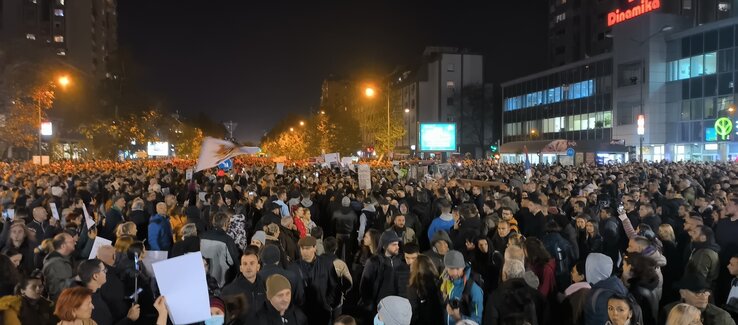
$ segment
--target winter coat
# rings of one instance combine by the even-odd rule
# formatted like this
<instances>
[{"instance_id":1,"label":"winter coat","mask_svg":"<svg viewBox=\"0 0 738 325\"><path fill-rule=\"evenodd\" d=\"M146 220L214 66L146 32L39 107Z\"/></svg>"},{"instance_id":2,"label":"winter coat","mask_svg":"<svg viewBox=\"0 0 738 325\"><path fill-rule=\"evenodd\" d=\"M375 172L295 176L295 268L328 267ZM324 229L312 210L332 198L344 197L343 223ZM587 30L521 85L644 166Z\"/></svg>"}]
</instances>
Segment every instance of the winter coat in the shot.
<instances>
[{"instance_id":1,"label":"winter coat","mask_svg":"<svg viewBox=\"0 0 738 325\"><path fill-rule=\"evenodd\" d=\"M188 253L200 251L200 239L195 236L191 236L183 239L178 242L174 243L171 253L168 258L171 258L183 255Z\"/></svg>"},{"instance_id":2,"label":"winter coat","mask_svg":"<svg viewBox=\"0 0 738 325\"><path fill-rule=\"evenodd\" d=\"M439 231L443 231L449 233L452 228L453 228L454 224L454 220L452 214L443 214L432 221L428 229L427 233L428 237L432 241L434 235ZM454 246L449 246L450 249Z\"/></svg>"},{"instance_id":3,"label":"winter coat","mask_svg":"<svg viewBox=\"0 0 738 325\"><path fill-rule=\"evenodd\" d=\"M290 283L292 289L292 305L299 306L303 305L305 297L304 288L298 273L291 268L289 269L285 269L279 266L275 265L263 265L260 271L258 272L258 276L266 281L270 276L275 274L279 274L285 277Z\"/></svg>"},{"instance_id":4,"label":"winter coat","mask_svg":"<svg viewBox=\"0 0 738 325\"><path fill-rule=\"evenodd\" d=\"M137 240L141 241L148 240L148 233L149 215L145 211L141 210L133 210L128 214L128 218L136 225L137 233Z\"/></svg>"},{"instance_id":5,"label":"winter coat","mask_svg":"<svg viewBox=\"0 0 738 325\"><path fill-rule=\"evenodd\" d=\"M159 251L168 251L172 245L173 238L171 225L167 217L159 214L156 214L151 217L148 228L148 242L150 250Z\"/></svg>"},{"instance_id":6,"label":"winter coat","mask_svg":"<svg viewBox=\"0 0 738 325\"><path fill-rule=\"evenodd\" d=\"M203 257L210 260L210 267L209 274L217 280L219 287L223 287L226 283L226 273L237 264L239 257L238 249L233 239L226 234L222 229L214 229L202 234L200 241L200 250Z\"/></svg>"},{"instance_id":7,"label":"winter coat","mask_svg":"<svg viewBox=\"0 0 738 325\"><path fill-rule=\"evenodd\" d=\"M483 226L481 218L474 217L474 218L465 219L461 220L458 229L454 229L453 225L450 231L450 236L454 244L453 249L460 251L466 251L466 247L465 245L466 241L475 242L477 238L481 237L481 230Z\"/></svg>"},{"instance_id":8,"label":"winter coat","mask_svg":"<svg viewBox=\"0 0 738 325\"><path fill-rule=\"evenodd\" d=\"M106 212L105 217L105 223L100 235L106 238L115 238L115 231L118 225L125 222L124 216L120 210L114 206Z\"/></svg>"},{"instance_id":9,"label":"winter coat","mask_svg":"<svg viewBox=\"0 0 738 325\"><path fill-rule=\"evenodd\" d=\"M652 246L650 246L643 251L642 254L647 257L653 260L656 264L656 272L658 276L658 282L657 286L653 289L658 301L661 300L662 296L664 282L663 277L662 268L667 265L667 260L657 249Z\"/></svg>"},{"instance_id":10,"label":"winter coat","mask_svg":"<svg viewBox=\"0 0 738 325\"><path fill-rule=\"evenodd\" d=\"M556 259L551 258L547 263L541 266L532 265L531 269L539 279L539 283L538 290L544 297L548 298L555 293L556 281L555 273L556 265Z\"/></svg>"},{"instance_id":11,"label":"winter coat","mask_svg":"<svg viewBox=\"0 0 738 325\"><path fill-rule=\"evenodd\" d=\"M299 272L299 276L302 280L300 285L304 285L305 297L305 310L309 310L311 322L318 320L326 324L331 316L331 311L341 303L341 293L338 276L332 263L336 256L322 255L316 256L312 263L308 263L301 259L295 262L295 269Z\"/></svg>"},{"instance_id":12,"label":"winter coat","mask_svg":"<svg viewBox=\"0 0 738 325\"><path fill-rule=\"evenodd\" d=\"M34 301L24 297L21 297L21 301L20 312L17 314L21 324L50 325L55 325L59 321L57 317L53 315L54 309L49 301L44 298L39 299Z\"/></svg>"},{"instance_id":13,"label":"winter coat","mask_svg":"<svg viewBox=\"0 0 738 325\"><path fill-rule=\"evenodd\" d=\"M265 283L261 276L257 275L254 283L249 282L248 280L241 275L239 276L223 288L221 293L224 296L243 294L245 295L249 306L262 306L266 300L266 292ZM257 308L249 308L247 315L250 318L256 314Z\"/></svg>"},{"instance_id":14,"label":"winter coat","mask_svg":"<svg viewBox=\"0 0 738 325\"><path fill-rule=\"evenodd\" d=\"M349 207L342 207L337 211L335 211L332 217L332 221L335 233L336 234L340 234L349 235L353 233L357 227L357 223L358 219L355 212Z\"/></svg>"},{"instance_id":15,"label":"winter coat","mask_svg":"<svg viewBox=\"0 0 738 325\"><path fill-rule=\"evenodd\" d=\"M411 243L417 244L417 239L415 233L413 229L408 227L404 227L404 229L399 229L393 226L386 231L393 231L402 241L402 245L406 244Z\"/></svg>"},{"instance_id":16,"label":"winter coat","mask_svg":"<svg viewBox=\"0 0 738 325\"><path fill-rule=\"evenodd\" d=\"M638 304L641 308L643 319L644 321L643 325L656 325L658 316L659 304L659 298L655 290L659 284L658 278L650 279L651 280L633 278L627 281L630 283L629 290Z\"/></svg>"},{"instance_id":17,"label":"winter coat","mask_svg":"<svg viewBox=\"0 0 738 325\"><path fill-rule=\"evenodd\" d=\"M486 325L492 325L514 323L512 320L525 320L530 324L537 324L541 325L545 324L545 320L546 302L543 296L536 290L532 288L521 278L506 280L500 284L499 288L491 292L488 298L484 311L484 318L482 323Z\"/></svg>"},{"instance_id":18,"label":"winter coat","mask_svg":"<svg viewBox=\"0 0 738 325\"><path fill-rule=\"evenodd\" d=\"M570 276L571 267L575 264L576 258L571 243L558 232L549 232L544 237L542 241L546 249L553 258L555 262L555 268L556 283L560 289L566 287L571 283L571 274Z\"/></svg>"},{"instance_id":19,"label":"winter coat","mask_svg":"<svg viewBox=\"0 0 738 325\"><path fill-rule=\"evenodd\" d=\"M440 325L444 324L443 317L443 311L445 307L440 290L440 281L437 277L427 276L422 279L425 288L428 292L422 293L416 288L412 286L408 288L407 296L412 308L412 316L411 325Z\"/></svg>"},{"instance_id":20,"label":"winter coat","mask_svg":"<svg viewBox=\"0 0 738 325\"><path fill-rule=\"evenodd\" d=\"M373 256L367 261L362 274L360 284L360 292L361 298L364 304L370 304L375 307L384 297L392 295L398 295L406 289L409 277L409 271L402 255L391 256L387 256L383 253Z\"/></svg>"},{"instance_id":21,"label":"winter coat","mask_svg":"<svg viewBox=\"0 0 738 325\"><path fill-rule=\"evenodd\" d=\"M44 275L46 287L48 291L49 297L52 301L56 301L56 300L63 289L67 287L68 280L75 276L70 256L65 257L55 251L47 255L45 259L42 271Z\"/></svg>"},{"instance_id":22,"label":"winter coat","mask_svg":"<svg viewBox=\"0 0 738 325\"><path fill-rule=\"evenodd\" d=\"M736 325L735 321L728 312L722 309L711 303L708 303L707 307L702 311L702 324L709 325ZM677 304L681 303L681 301L677 301L667 305L664 308L664 319L669 313Z\"/></svg>"},{"instance_id":23,"label":"winter coat","mask_svg":"<svg viewBox=\"0 0 738 325\"><path fill-rule=\"evenodd\" d=\"M591 289L590 283L585 282L579 282L571 285L565 291L565 297L562 303L562 307L561 324L574 324L579 325L584 324L584 319L583 310L586 303L586 299Z\"/></svg>"},{"instance_id":24,"label":"winter coat","mask_svg":"<svg viewBox=\"0 0 738 325\"><path fill-rule=\"evenodd\" d=\"M593 285L586 298L586 304L584 307L584 316L585 324L590 325L601 325L606 323L609 318L607 308L608 299L614 295L623 296L627 296L628 292L620 279L614 276L601 281L600 281Z\"/></svg>"},{"instance_id":25,"label":"winter coat","mask_svg":"<svg viewBox=\"0 0 738 325\"><path fill-rule=\"evenodd\" d=\"M692 266L697 273L697 274L705 278L707 282L714 291L715 288L715 284L720 271L719 258L718 253L720 249L715 243L710 243L706 242L704 243L693 242L693 247L692 254L689 260L687 269Z\"/></svg>"},{"instance_id":26,"label":"winter coat","mask_svg":"<svg viewBox=\"0 0 738 325\"><path fill-rule=\"evenodd\" d=\"M283 325L287 324L292 325L308 325L308 320L306 315L302 311L302 310L293 303L289 307L285 312L283 316L273 307L269 301L266 301L257 311L253 319L254 325Z\"/></svg>"},{"instance_id":27,"label":"winter coat","mask_svg":"<svg viewBox=\"0 0 738 325\"><path fill-rule=\"evenodd\" d=\"M480 324L484 313L484 293L481 287L473 280L472 275L471 267L467 266L464 271L464 275L458 279L452 280L444 274L444 280L441 286L441 292L445 301L460 300L460 308L462 319L468 319ZM448 315L444 308L444 315L447 325L454 325L455 321ZM469 295L465 298L463 295ZM470 286L467 290L466 286Z\"/></svg>"}]
</instances>

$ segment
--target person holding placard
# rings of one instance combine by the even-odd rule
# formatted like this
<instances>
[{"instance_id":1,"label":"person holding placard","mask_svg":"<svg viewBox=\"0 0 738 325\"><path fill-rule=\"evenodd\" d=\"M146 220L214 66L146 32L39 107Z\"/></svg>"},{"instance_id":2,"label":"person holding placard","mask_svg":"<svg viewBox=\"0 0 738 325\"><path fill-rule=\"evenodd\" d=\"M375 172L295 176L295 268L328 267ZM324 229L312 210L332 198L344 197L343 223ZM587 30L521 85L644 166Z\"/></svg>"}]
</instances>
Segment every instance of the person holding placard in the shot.
<instances>
[{"instance_id":1,"label":"person holding placard","mask_svg":"<svg viewBox=\"0 0 738 325\"><path fill-rule=\"evenodd\" d=\"M28 225L29 228L35 231L36 235L36 238L39 242L48 239L52 238L62 231L58 220L54 218L49 219L48 213L45 208L41 207L35 207L32 212L32 221Z\"/></svg>"}]
</instances>

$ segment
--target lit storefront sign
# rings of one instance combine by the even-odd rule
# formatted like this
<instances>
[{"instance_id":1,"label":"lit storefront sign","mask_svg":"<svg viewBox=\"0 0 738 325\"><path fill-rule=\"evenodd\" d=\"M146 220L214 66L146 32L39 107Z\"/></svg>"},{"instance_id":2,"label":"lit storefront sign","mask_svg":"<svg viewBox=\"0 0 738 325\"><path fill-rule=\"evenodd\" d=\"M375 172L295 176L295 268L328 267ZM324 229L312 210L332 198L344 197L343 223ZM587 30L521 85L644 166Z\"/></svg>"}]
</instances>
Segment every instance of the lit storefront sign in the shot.
<instances>
[{"instance_id":1,"label":"lit storefront sign","mask_svg":"<svg viewBox=\"0 0 738 325\"><path fill-rule=\"evenodd\" d=\"M720 140L724 141L728 140L733 128L733 123L728 117L723 117L716 120L714 127L717 135L720 136Z\"/></svg>"},{"instance_id":2,"label":"lit storefront sign","mask_svg":"<svg viewBox=\"0 0 738 325\"><path fill-rule=\"evenodd\" d=\"M640 3L632 7L623 10L617 9L608 13L607 18L607 26L610 27L617 24L631 19L652 11L659 9L661 6L661 0L640 0ZM628 0L629 5L637 0Z\"/></svg>"},{"instance_id":3,"label":"lit storefront sign","mask_svg":"<svg viewBox=\"0 0 738 325\"><path fill-rule=\"evenodd\" d=\"M644 115L640 114L642 115L638 115L637 120L637 134L640 135L644 135L645 133L645 119Z\"/></svg>"}]
</instances>

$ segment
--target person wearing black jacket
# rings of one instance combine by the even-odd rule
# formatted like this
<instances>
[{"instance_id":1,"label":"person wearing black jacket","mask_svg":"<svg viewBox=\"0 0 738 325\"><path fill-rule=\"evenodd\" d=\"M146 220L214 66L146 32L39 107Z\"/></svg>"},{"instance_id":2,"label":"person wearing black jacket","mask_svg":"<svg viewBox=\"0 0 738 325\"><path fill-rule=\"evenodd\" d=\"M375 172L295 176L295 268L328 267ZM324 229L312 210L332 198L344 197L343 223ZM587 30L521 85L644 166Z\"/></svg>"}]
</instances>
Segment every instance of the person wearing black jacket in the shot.
<instances>
[{"instance_id":1,"label":"person wearing black jacket","mask_svg":"<svg viewBox=\"0 0 738 325\"><path fill-rule=\"evenodd\" d=\"M456 221L453 227L450 231L451 240L454 244L453 249L461 252L466 251L466 243L468 242L472 243L481 235L482 221L480 218L475 206L471 203L463 203L459 210L460 219Z\"/></svg>"},{"instance_id":2,"label":"person wearing black jacket","mask_svg":"<svg viewBox=\"0 0 738 325\"><path fill-rule=\"evenodd\" d=\"M622 280L642 310L643 325L656 325L659 311L659 297L654 293L659 283L659 277L656 271L657 264L656 261L639 253L629 253L624 257Z\"/></svg>"},{"instance_id":3,"label":"person wearing black jacket","mask_svg":"<svg viewBox=\"0 0 738 325\"><path fill-rule=\"evenodd\" d=\"M82 286L86 287L93 291L92 300L94 308L92 312L92 319L99 325L117 325L134 324L138 319L140 315L140 309L139 305L135 304L131 306L124 318L116 318L111 312L110 305L103 299L102 288L107 281L107 269L103 262L97 259L91 259L82 262L79 266L77 272Z\"/></svg>"},{"instance_id":4,"label":"person wearing black jacket","mask_svg":"<svg viewBox=\"0 0 738 325\"><path fill-rule=\"evenodd\" d=\"M144 200L140 198L135 198L131 206L131 210L128 215L129 220L135 223L137 231L136 239L140 241L148 240L148 226L149 220L151 215L147 214L144 210Z\"/></svg>"},{"instance_id":5,"label":"person wearing black jacket","mask_svg":"<svg viewBox=\"0 0 738 325\"><path fill-rule=\"evenodd\" d=\"M255 230L262 230L266 226L273 223L277 225L281 225L281 220L280 211L281 207L277 204L273 202L268 202L264 204L265 206L265 212L257 223Z\"/></svg>"},{"instance_id":6,"label":"person wearing black jacket","mask_svg":"<svg viewBox=\"0 0 738 325\"><path fill-rule=\"evenodd\" d=\"M122 223L126 221L122 211L124 209L126 202L124 196L117 196L112 199L112 205L110 209L106 212L104 226L100 234L102 236L105 238L115 238L115 234L117 226Z\"/></svg>"},{"instance_id":7,"label":"person wearing black jacket","mask_svg":"<svg viewBox=\"0 0 738 325\"><path fill-rule=\"evenodd\" d=\"M258 273L261 268L259 262L258 249L252 246L246 248L240 260L240 275L230 283L223 288L222 295L225 296L243 294L247 299L248 306L254 306L254 308L250 308L246 315L249 320L253 318L257 310L256 306L262 306L266 300L266 290L264 280Z\"/></svg>"},{"instance_id":8,"label":"person wearing black jacket","mask_svg":"<svg viewBox=\"0 0 738 325\"><path fill-rule=\"evenodd\" d=\"M341 259L345 261L354 249L352 244L351 237L358 227L357 226L358 218L355 212L350 207L351 201L349 197L343 197L341 202L342 206L338 211L335 211L332 217L332 223L334 227L334 232L339 245L337 255Z\"/></svg>"},{"instance_id":9,"label":"person wearing black jacket","mask_svg":"<svg viewBox=\"0 0 738 325\"><path fill-rule=\"evenodd\" d=\"M444 305L440 288L441 283L435 266L430 258L424 255L419 255L416 260L411 266L410 277L407 295L412 308L412 314L411 325L444 325L443 316Z\"/></svg>"},{"instance_id":10,"label":"person wearing black jacket","mask_svg":"<svg viewBox=\"0 0 738 325\"><path fill-rule=\"evenodd\" d=\"M61 232L61 228L58 220L53 218L49 219L48 214L45 208L41 207L37 207L32 210L32 218L31 222L27 225L29 229L34 230L36 235L36 240L40 242L46 239L52 238L56 235Z\"/></svg>"},{"instance_id":11,"label":"person wearing black jacket","mask_svg":"<svg viewBox=\"0 0 738 325\"><path fill-rule=\"evenodd\" d=\"M266 284L266 300L263 305L252 307L257 309L255 317L253 319L255 324L260 325L308 325L308 319L301 309L292 302L292 285L284 276L277 274L267 277Z\"/></svg>"},{"instance_id":12,"label":"person wearing black jacket","mask_svg":"<svg viewBox=\"0 0 738 325\"><path fill-rule=\"evenodd\" d=\"M384 297L392 295L403 296L400 290L407 288L407 266L399 249L399 244L400 240L394 231L382 232L380 239L381 250L380 253L371 257L366 264L361 277L360 288L360 293L363 304L368 305L374 308Z\"/></svg>"},{"instance_id":13,"label":"person wearing black jacket","mask_svg":"<svg viewBox=\"0 0 738 325\"><path fill-rule=\"evenodd\" d=\"M600 214L601 219L600 224L600 233L602 237L602 253L610 257L613 261L619 261L620 241L621 240L620 235L622 228L622 224L605 209L604 208L600 211L607 211ZM615 262L613 264L614 269L618 268Z\"/></svg>"},{"instance_id":14,"label":"person wearing black jacket","mask_svg":"<svg viewBox=\"0 0 738 325\"><path fill-rule=\"evenodd\" d=\"M524 265L521 261L515 260L510 260L505 262L502 272L502 282L497 289L491 292L488 297L484 311L483 324L488 325L525 323L534 324L548 324L545 320L547 307L545 299L539 291L528 285L524 279L525 269Z\"/></svg>"},{"instance_id":15,"label":"person wearing black jacket","mask_svg":"<svg viewBox=\"0 0 738 325\"><path fill-rule=\"evenodd\" d=\"M286 269L280 266L281 255L279 246L272 244L267 244L261 249L260 258L262 265L257 275L263 279L267 279L274 274L279 274L289 280L292 289L292 301L295 305L300 306L304 304L304 286L299 285L301 281L297 272L295 272L292 268Z\"/></svg>"},{"instance_id":16,"label":"person wearing black jacket","mask_svg":"<svg viewBox=\"0 0 738 325\"><path fill-rule=\"evenodd\" d=\"M333 262L336 256L324 255L317 256L316 251L317 240L311 236L307 236L299 240L298 246L300 246L301 258L295 262L295 269L299 271L301 281L300 285L304 285L305 299L304 309L309 311L308 319L311 324L328 324L332 319L332 312L341 302L341 294L338 277Z\"/></svg>"}]
</instances>

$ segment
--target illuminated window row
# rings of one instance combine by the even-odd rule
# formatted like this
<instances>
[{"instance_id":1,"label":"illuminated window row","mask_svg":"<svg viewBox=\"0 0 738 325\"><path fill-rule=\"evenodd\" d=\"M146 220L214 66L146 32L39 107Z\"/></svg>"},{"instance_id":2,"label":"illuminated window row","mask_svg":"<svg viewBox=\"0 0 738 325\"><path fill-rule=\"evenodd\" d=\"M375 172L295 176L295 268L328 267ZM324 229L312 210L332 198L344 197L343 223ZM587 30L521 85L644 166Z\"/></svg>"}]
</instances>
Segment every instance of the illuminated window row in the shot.
<instances>
[{"instance_id":1,"label":"illuminated window row","mask_svg":"<svg viewBox=\"0 0 738 325\"><path fill-rule=\"evenodd\" d=\"M671 61L667 63L667 81L671 81L687 79L699 76L716 74L717 58L716 52L712 52L678 60Z\"/></svg>"},{"instance_id":2,"label":"illuminated window row","mask_svg":"<svg viewBox=\"0 0 738 325\"><path fill-rule=\"evenodd\" d=\"M531 134L533 130L544 133L551 133L571 131L578 131L612 127L612 111L606 111L602 112L598 112L551 118L541 120L509 123L505 123L505 136L513 136L527 134Z\"/></svg>"},{"instance_id":3,"label":"illuminated window row","mask_svg":"<svg viewBox=\"0 0 738 325\"><path fill-rule=\"evenodd\" d=\"M595 83L593 79L583 81L527 94L523 95L504 99L504 110L509 111L560 102L563 100L571 100L588 97L594 95Z\"/></svg>"}]
</instances>

